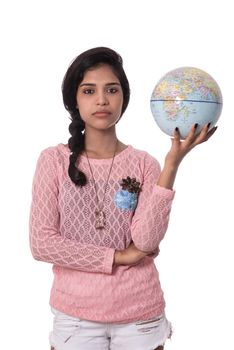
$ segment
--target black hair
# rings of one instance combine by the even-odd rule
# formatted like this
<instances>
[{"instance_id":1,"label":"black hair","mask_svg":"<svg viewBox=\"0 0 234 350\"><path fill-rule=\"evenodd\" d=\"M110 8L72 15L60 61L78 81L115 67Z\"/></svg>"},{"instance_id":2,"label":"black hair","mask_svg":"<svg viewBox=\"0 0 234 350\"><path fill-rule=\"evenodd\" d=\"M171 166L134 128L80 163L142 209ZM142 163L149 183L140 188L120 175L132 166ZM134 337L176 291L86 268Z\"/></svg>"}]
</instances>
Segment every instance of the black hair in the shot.
<instances>
[{"instance_id":1,"label":"black hair","mask_svg":"<svg viewBox=\"0 0 234 350\"><path fill-rule=\"evenodd\" d=\"M68 173L72 181L79 186L84 186L87 182L85 174L76 167L76 163L79 156L84 149L85 143L85 124L80 115L77 105L76 96L78 87L83 78L86 71L101 64L108 64L113 70L120 82L123 93L123 102L121 114L121 117L126 109L129 102L130 94L129 82L124 71L122 57L112 49L104 47L97 47L86 51L77 56L69 66L62 83L62 90L64 106L70 115L71 123L69 126L69 131L71 135L68 141L68 145L71 152Z\"/></svg>"}]
</instances>

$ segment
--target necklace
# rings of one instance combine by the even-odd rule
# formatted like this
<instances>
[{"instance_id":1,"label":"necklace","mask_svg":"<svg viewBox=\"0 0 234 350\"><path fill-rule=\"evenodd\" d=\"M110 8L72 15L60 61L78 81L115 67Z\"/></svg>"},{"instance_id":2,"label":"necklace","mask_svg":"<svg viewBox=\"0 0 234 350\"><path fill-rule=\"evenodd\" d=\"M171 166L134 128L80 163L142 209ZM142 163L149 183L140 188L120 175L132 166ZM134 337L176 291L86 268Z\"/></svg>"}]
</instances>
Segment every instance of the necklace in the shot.
<instances>
[{"instance_id":1,"label":"necklace","mask_svg":"<svg viewBox=\"0 0 234 350\"><path fill-rule=\"evenodd\" d=\"M96 201L97 207L95 211L95 217L96 223L95 221L95 226L97 229L101 229L105 227L106 222L105 218L106 218L105 212L103 211L104 205L105 196L109 179L113 164L115 156L117 150L118 140L117 140L115 149L111 164L108 175L107 180L105 186L103 198L102 203L100 203L97 192L96 184L94 178L93 173L86 150L85 151L86 156L88 163L93 182L96 195Z\"/></svg>"}]
</instances>

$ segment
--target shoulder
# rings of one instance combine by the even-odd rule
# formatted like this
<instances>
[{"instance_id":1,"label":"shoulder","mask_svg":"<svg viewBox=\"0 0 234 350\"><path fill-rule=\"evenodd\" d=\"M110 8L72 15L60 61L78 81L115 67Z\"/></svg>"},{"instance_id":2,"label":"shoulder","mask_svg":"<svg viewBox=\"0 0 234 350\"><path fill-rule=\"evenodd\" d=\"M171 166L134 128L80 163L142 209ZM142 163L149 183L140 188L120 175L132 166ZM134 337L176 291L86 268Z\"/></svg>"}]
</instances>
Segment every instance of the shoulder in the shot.
<instances>
[{"instance_id":1,"label":"shoulder","mask_svg":"<svg viewBox=\"0 0 234 350\"><path fill-rule=\"evenodd\" d=\"M67 146L61 143L54 146L50 146L43 149L40 153L40 157L45 158L51 158L58 162L61 161L61 158L70 154L69 150Z\"/></svg>"},{"instance_id":2,"label":"shoulder","mask_svg":"<svg viewBox=\"0 0 234 350\"><path fill-rule=\"evenodd\" d=\"M160 165L159 161L157 160L155 156L144 150L135 148L136 147L131 146L132 152L140 161L140 163L144 166L145 170L151 169L155 169L156 171L160 171L161 168Z\"/></svg>"},{"instance_id":3,"label":"shoulder","mask_svg":"<svg viewBox=\"0 0 234 350\"><path fill-rule=\"evenodd\" d=\"M65 147L66 146L62 144L58 144L58 145L46 147L39 152L39 155L37 161L37 168L47 172L50 171L54 173L58 173L59 169L62 169L65 163L66 164L68 160L69 162L69 150L66 151Z\"/></svg>"}]
</instances>

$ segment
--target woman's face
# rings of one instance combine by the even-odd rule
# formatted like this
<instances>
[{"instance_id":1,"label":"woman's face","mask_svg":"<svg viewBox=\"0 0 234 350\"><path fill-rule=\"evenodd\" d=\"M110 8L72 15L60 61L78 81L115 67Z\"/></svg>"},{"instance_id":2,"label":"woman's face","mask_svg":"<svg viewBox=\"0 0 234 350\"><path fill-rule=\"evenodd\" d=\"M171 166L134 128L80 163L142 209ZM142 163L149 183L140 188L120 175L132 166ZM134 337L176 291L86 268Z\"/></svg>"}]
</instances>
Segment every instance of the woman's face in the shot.
<instances>
[{"instance_id":1,"label":"woman's face","mask_svg":"<svg viewBox=\"0 0 234 350\"><path fill-rule=\"evenodd\" d=\"M76 100L80 115L86 126L97 129L107 129L116 124L121 115L123 100L123 94L120 82L110 66L106 64L103 64L87 71L86 72L83 79L79 85L77 91Z\"/></svg>"}]
</instances>

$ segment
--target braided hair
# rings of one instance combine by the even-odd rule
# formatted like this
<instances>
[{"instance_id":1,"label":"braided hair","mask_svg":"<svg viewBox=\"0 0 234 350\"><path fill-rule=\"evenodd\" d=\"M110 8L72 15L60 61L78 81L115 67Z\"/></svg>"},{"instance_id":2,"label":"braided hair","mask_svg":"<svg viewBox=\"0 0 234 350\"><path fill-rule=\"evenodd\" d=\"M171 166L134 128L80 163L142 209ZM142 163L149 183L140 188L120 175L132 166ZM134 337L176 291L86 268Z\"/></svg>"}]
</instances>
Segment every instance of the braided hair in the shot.
<instances>
[{"instance_id":1,"label":"braided hair","mask_svg":"<svg viewBox=\"0 0 234 350\"><path fill-rule=\"evenodd\" d=\"M62 84L63 103L70 116L71 122L69 126L69 131L71 135L68 141L68 145L71 152L69 160L70 161L68 171L69 176L74 183L78 186L84 186L87 182L85 174L77 168L76 163L79 156L85 148L85 124L80 115L77 105L76 96L78 87L83 78L86 71L101 64L109 64L120 81L123 93L123 102L121 114L121 117L127 107L130 96L130 90L128 80L124 71L122 58L119 54L110 48L102 47L98 47L86 51L77 56L70 65L64 77Z\"/></svg>"}]
</instances>

